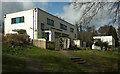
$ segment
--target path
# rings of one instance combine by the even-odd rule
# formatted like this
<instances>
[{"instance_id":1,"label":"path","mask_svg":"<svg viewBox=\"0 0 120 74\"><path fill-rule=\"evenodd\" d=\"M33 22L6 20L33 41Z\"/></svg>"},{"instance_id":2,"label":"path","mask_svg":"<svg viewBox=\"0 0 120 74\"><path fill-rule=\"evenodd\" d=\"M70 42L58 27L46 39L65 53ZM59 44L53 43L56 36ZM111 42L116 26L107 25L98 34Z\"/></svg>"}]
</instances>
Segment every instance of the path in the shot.
<instances>
[{"instance_id":1,"label":"path","mask_svg":"<svg viewBox=\"0 0 120 74\"><path fill-rule=\"evenodd\" d=\"M37 60L27 57L20 57L25 60L25 72L43 72L43 70L40 65L40 61L39 63Z\"/></svg>"},{"instance_id":2,"label":"path","mask_svg":"<svg viewBox=\"0 0 120 74\"><path fill-rule=\"evenodd\" d=\"M70 58L71 61L75 62L75 63L79 64L85 67L87 67L87 69L88 69L94 72L101 72L102 71L103 72L103 70L97 67L93 66L91 64L83 60L81 57L75 57L75 56L73 56L72 54L69 53L69 51L66 50L55 51L67 57ZM75 60L72 60L72 59L75 59ZM77 60L78 59L78 60ZM76 60L77 60L77 61ZM78 61L79 61L79 62ZM81 62L80 61L81 61ZM77 62L78 62L78 63ZM83 62L83 63L82 63Z\"/></svg>"}]
</instances>

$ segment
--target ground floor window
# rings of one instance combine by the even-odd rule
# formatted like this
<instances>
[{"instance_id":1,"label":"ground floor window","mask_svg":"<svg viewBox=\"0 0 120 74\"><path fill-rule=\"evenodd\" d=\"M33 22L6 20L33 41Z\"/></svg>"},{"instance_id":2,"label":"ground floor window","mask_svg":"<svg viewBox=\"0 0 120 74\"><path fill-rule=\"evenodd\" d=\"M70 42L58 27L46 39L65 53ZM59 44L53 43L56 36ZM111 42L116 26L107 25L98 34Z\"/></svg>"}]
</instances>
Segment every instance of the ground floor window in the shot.
<instances>
[{"instance_id":1,"label":"ground floor window","mask_svg":"<svg viewBox=\"0 0 120 74\"><path fill-rule=\"evenodd\" d=\"M45 33L45 38L48 42L49 38L49 32Z\"/></svg>"}]
</instances>

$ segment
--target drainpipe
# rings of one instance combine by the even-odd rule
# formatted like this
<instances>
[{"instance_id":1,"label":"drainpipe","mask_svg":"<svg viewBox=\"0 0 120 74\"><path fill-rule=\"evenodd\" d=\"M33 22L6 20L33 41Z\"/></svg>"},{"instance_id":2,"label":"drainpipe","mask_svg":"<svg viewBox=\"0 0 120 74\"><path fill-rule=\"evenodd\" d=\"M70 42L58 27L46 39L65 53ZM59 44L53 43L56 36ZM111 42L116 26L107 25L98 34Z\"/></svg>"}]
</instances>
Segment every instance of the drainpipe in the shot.
<instances>
[{"instance_id":1,"label":"drainpipe","mask_svg":"<svg viewBox=\"0 0 120 74\"><path fill-rule=\"evenodd\" d=\"M33 10L33 41L34 39L34 8Z\"/></svg>"}]
</instances>

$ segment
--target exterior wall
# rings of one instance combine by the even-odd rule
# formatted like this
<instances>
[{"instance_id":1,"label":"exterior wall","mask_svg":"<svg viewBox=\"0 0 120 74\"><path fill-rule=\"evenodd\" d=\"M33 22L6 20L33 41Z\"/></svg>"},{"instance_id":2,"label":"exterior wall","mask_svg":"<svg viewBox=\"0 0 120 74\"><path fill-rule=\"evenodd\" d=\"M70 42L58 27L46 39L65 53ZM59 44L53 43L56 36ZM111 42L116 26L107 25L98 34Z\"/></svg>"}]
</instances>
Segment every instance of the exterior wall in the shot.
<instances>
[{"instance_id":1,"label":"exterior wall","mask_svg":"<svg viewBox=\"0 0 120 74\"><path fill-rule=\"evenodd\" d=\"M61 30L60 33L64 33L69 35L70 38L75 38L75 33L77 38L77 30L75 26L62 20L58 18L57 17L45 12L45 11L39 9L38 14L39 12L38 17L38 22L39 20L38 24L40 25L42 22L44 25L45 30L46 29L53 30L50 28L53 28ZM50 20L54 20L54 26L48 25L47 22L47 18L52 19ZM61 23L67 26L67 30L64 30L60 28L60 23ZM70 27L74 29L74 32L70 32ZM55 40L53 39L52 39L53 41ZM55 31L55 30L54 29L54 31ZM42 31L41 30L41 32L42 32ZM42 35L41 36L42 38ZM52 35L52 37L53 37L53 36Z\"/></svg>"},{"instance_id":2,"label":"exterior wall","mask_svg":"<svg viewBox=\"0 0 120 74\"><path fill-rule=\"evenodd\" d=\"M40 39L36 40L33 40L33 45L34 45L38 47L46 49L46 40L44 39Z\"/></svg>"},{"instance_id":3,"label":"exterior wall","mask_svg":"<svg viewBox=\"0 0 120 74\"><path fill-rule=\"evenodd\" d=\"M29 35L31 39L35 40L35 41L38 42L40 42L40 43L38 43L38 44L42 45L40 44L42 42L40 41L36 41L36 40L38 40L42 38L42 33L45 32L49 32L49 41L55 41L55 32L67 34L65 35L68 35L68 38L73 38L77 38L77 31L76 26L73 25L59 18L48 13L44 11L39 9L40 8L34 8L34 9L23 11L13 13L7 14L6 13L5 22L5 30L4 28L5 35L9 33L18 33L12 30L19 30L21 29L26 30L27 34ZM13 18L20 17L21 17L24 16L24 23L21 23L11 24L11 19ZM48 25L47 22L47 18L50 18L48 19L54 20L54 26ZM67 26L67 30L61 29L60 27L60 23L65 25ZM44 25L44 29L48 29L46 31L42 31L41 28L41 23L45 24ZM68 45L65 48L67 47L68 48L69 48L70 42L70 40L69 39L65 41L68 41ZM70 32L70 28L73 28L74 30L74 32ZM38 32L40 36L40 38L38 38L38 37ZM37 43L36 43L35 43L36 46ZM37 46L41 47L39 45ZM76 33L76 37L75 36ZM38 26L39 24L39 27ZM38 30L39 29L39 32Z\"/></svg>"},{"instance_id":4,"label":"exterior wall","mask_svg":"<svg viewBox=\"0 0 120 74\"><path fill-rule=\"evenodd\" d=\"M108 45L111 46L112 49L116 48L115 47L115 41L113 37L111 36L94 36L93 39L99 39L103 42L108 42ZM92 49L101 49L97 47L99 46L95 46L95 40L93 46L92 44Z\"/></svg>"},{"instance_id":5,"label":"exterior wall","mask_svg":"<svg viewBox=\"0 0 120 74\"><path fill-rule=\"evenodd\" d=\"M76 47L86 47L86 42L82 42L84 43L82 44L81 40L74 40L74 44L78 46Z\"/></svg>"},{"instance_id":6,"label":"exterior wall","mask_svg":"<svg viewBox=\"0 0 120 74\"><path fill-rule=\"evenodd\" d=\"M77 47L81 47L80 44L81 46L80 42L81 44L80 40L74 40L75 45L77 45Z\"/></svg>"},{"instance_id":7,"label":"exterior wall","mask_svg":"<svg viewBox=\"0 0 120 74\"><path fill-rule=\"evenodd\" d=\"M14 13L6 14L5 23L5 24L4 28L5 26L4 31L5 35L8 33L17 33L11 30L18 29L22 29L26 30L27 33L30 37L31 39L33 36L33 30L30 28L33 28L33 10L26 10L28 11L23 11ZM11 24L11 18L20 17L21 17L24 16L24 23Z\"/></svg>"}]
</instances>

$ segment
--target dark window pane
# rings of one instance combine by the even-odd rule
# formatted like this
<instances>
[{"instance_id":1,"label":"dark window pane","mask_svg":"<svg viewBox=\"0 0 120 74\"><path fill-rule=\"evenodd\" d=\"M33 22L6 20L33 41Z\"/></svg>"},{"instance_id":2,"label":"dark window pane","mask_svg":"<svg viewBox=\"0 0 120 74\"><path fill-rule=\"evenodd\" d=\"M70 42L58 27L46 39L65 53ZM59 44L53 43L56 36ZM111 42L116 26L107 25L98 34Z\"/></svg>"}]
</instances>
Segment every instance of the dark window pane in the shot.
<instances>
[{"instance_id":1,"label":"dark window pane","mask_svg":"<svg viewBox=\"0 0 120 74\"><path fill-rule=\"evenodd\" d=\"M41 30L44 30L44 25L45 24L41 23Z\"/></svg>"},{"instance_id":2,"label":"dark window pane","mask_svg":"<svg viewBox=\"0 0 120 74\"><path fill-rule=\"evenodd\" d=\"M48 18L47 19L47 24L53 26L54 26L54 21Z\"/></svg>"},{"instance_id":3,"label":"dark window pane","mask_svg":"<svg viewBox=\"0 0 120 74\"><path fill-rule=\"evenodd\" d=\"M70 32L74 32L74 29L72 28L70 28Z\"/></svg>"},{"instance_id":4,"label":"dark window pane","mask_svg":"<svg viewBox=\"0 0 120 74\"><path fill-rule=\"evenodd\" d=\"M22 23L24 22L24 17L15 17L17 18L12 18L11 20L11 24Z\"/></svg>"},{"instance_id":5,"label":"dark window pane","mask_svg":"<svg viewBox=\"0 0 120 74\"><path fill-rule=\"evenodd\" d=\"M20 23L20 18L18 16L16 19L16 23Z\"/></svg>"},{"instance_id":6,"label":"dark window pane","mask_svg":"<svg viewBox=\"0 0 120 74\"><path fill-rule=\"evenodd\" d=\"M60 24L60 28L66 30L67 30L67 26L63 24Z\"/></svg>"},{"instance_id":7,"label":"dark window pane","mask_svg":"<svg viewBox=\"0 0 120 74\"><path fill-rule=\"evenodd\" d=\"M48 42L49 38L49 33L45 33L45 38Z\"/></svg>"},{"instance_id":8,"label":"dark window pane","mask_svg":"<svg viewBox=\"0 0 120 74\"><path fill-rule=\"evenodd\" d=\"M24 22L24 17L20 17L20 21L21 23Z\"/></svg>"}]
</instances>

